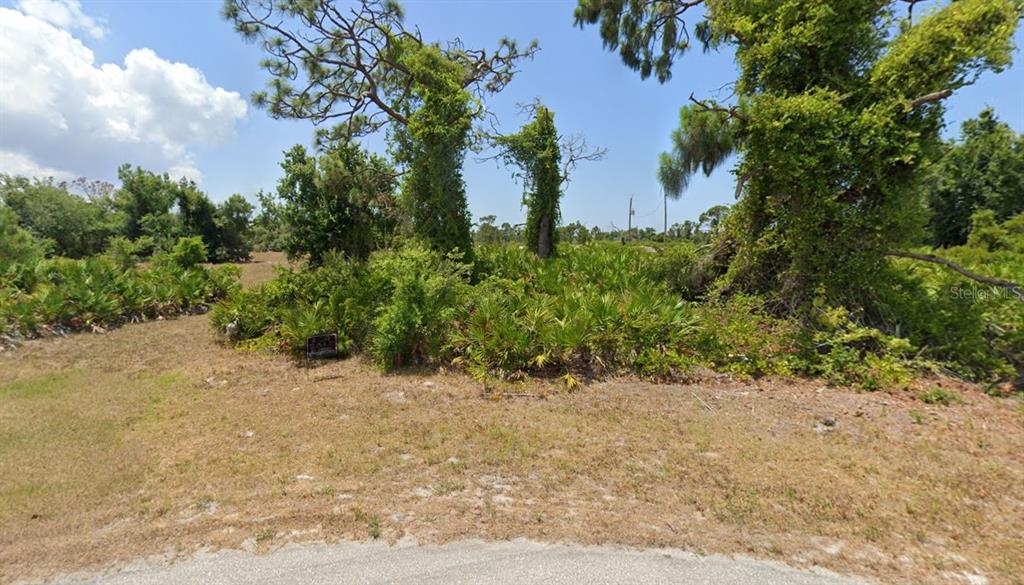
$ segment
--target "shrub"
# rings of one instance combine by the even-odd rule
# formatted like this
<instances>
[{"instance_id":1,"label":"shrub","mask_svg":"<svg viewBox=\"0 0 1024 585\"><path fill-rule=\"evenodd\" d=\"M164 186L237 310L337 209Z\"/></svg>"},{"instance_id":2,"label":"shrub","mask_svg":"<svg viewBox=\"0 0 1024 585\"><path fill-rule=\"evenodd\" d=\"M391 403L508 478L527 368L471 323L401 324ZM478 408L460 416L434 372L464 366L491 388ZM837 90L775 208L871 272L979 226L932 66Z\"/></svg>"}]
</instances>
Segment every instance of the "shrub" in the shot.
<instances>
[{"instance_id":1,"label":"shrub","mask_svg":"<svg viewBox=\"0 0 1024 585\"><path fill-rule=\"evenodd\" d=\"M712 296L699 303L686 300L687 290L678 273L689 269L694 250L688 243L656 253L640 247L598 242L581 246L565 245L558 257L542 261L518 245L480 246L473 269L475 284L469 282L470 267L415 245L397 251L373 253L367 262L329 255L317 269L281 270L273 281L255 290L234 292L214 310L214 324L222 329L233 322L234 342L300 351L308 334L337 331L343 351L364 351L385 370L416 363L453 363L476 375L512 378L524 375L583 378L625 371L660 380L686 377L697 365L741 376L812 374L834 383L872 389L906 385L916 370L933 367L936 361L959 359L978 367L1005 362L988 347L980 312L948 318L933 315L936 299L926 294L902 305L880 293L878 302L900 317L897 333L869 327L864 316L825 306L816 307L814 323L777 317L762 298L748 295ZM928 291L915 279L905 280L906 291ZM1022 317L999 316L1006 324Z\"/></svg>"},{"instance_id":2,"label":"shrub","mask_svg":"<svg viewBox=\"0 0 1024 585\"><path fill-rule=\"evenodd\" d=\"M125 270L136 266L142 257L152 253L153 245L152 239L148 237L141 237L135 240L131 240L121 236L117 236L110 239L107 246L106 255L117 265Z\"/></svg>"},{"instance_id":3,"label":"shrub","mask_svg":"<svg viewBox=\"0 0 1024 585\"><path fill-rule=\"evenodd\" d=\"M198 236L193 237L179 238L169 256L169 260L176 265L182 268L188 269L206 261L208 257L207 247L202 238Z\"/></svg>"},{"instance_id":4,"label":"shrub","mask_svg":"<svg viewBox=\"0 0 1024 585\"><path fill-rule=\"evenodd\" d=\"M124 322L179 314L204 309L209 304L235 291L239 274L237 267L206 268L199 266L185 268L172 262L155 263L147 268L126 268L108 257L98 256L82 260L55 258L39 261L32 270L22 268L23 277L11 288L0 288L0 331L7 335L26 336L43 335L51 331L92 329L117 325Z\"/></svg>"},{"instance_id":5,"label":"shrub","mask_svg":"<svg viewBox=\"0 0 1024 585\"><path fill-rule=\"evenodd\" d=\"M3 282L13 282L16 276L15 271L21 271L19 267L31 265L43 258L47 250L46 242L37 239L29 232L18 225L18 219L14 212L0 204L0 276L3 276Z\"/></svg>"},{"instance_id":6,"label":"shrub","mask_svg":"<svg viewBox=\"0 0 1024 585\"><path fill-rule=\"evenodd\" d=\"M370 353L381 366L387 369L414 363L425 363L439 360L448 348L449 335L464 314L468 287L468 267L427 249L413 246L397 252L387 252L376 255L371 261L370 270L376 278L390 284L390 296L382 305L372 323L372 338L369 348Z\"/></svg>"}]
</instances>

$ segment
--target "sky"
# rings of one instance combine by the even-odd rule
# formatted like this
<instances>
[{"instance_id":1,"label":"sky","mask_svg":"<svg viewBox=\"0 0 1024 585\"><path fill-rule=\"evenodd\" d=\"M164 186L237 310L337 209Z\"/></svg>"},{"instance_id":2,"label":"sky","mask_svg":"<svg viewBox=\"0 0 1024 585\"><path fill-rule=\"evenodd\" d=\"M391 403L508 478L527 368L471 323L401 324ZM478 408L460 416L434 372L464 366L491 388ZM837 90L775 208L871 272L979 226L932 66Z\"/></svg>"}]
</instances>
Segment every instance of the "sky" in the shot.
<instances>
[{"instance_id":1,"label":"sky","mask_svg":"<svg viewBox=\"0 0 1024 585\"><path fill-rule=\"evenodd\" d=\"M120 0L112 1L0 0L0 172L67 179L82 176L116 182L116 169L122 162L193 179L217 202L237 192L254 201L257 190L273 190L281 174L281 153L295 143L311 144L314 126L308 121L274 120L248 102L252 92L263 87L267 76L259 67L261 49L242 40L219 15L220 1ZM573 0L405 0L406 24L417 26L428 42L460 38L466 46L492 49L506 36L524 43L536 39L542 47L533 60L522 63L519 73L504 92L486 101L504 132L511 132L526 121L515 106L539 98L554 111L561 134L583 133L590 144L608 149L603 161L580 163L562 199L563 222L580 221L589 226L625 228L630 195L635 208L634 225L662 227L662 199L655 175L658 153L668 149L670 134L689 95L712 97L737 76L731 52L704 54L697 48L676 61L672 80L665 84L641 78L622 64L617 54L604 50L596 27L573 27ZM1024 131L1024 64L1016 64L1000 74L987 73L973 86L962 89L947 101L946 136L956 135L960 123L990 105L1016 131ZM463 169L473 218L494 214L501 222L522 223L521 186L514 182L510 170L492 161L479 161L471 152ZM668 224L695 218L712 205L733 203L734 177L726 164L710 177L696 177L679 201L668 201ZM366 146L383 153L383 139L370 138ZM916 18L940 0L917 5ZM1024 47L1024 29L1017 29L1016 44ZM1018 48L1014 61L1024 60Z\"/></svg>"}]
</instances>

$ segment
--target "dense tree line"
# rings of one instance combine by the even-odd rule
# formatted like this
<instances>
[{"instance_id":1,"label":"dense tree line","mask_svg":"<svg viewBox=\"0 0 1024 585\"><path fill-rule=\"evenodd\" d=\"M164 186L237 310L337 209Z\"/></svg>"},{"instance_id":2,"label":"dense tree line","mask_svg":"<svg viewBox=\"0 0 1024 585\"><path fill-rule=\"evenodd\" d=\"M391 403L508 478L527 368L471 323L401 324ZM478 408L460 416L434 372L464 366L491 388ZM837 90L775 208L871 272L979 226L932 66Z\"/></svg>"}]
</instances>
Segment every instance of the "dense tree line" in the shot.
<instances>
[{"instance_id":1,"label":"dense tree line","mask_svg":"<svg viewBox=\"0 0 1024 585\"><path fill-rule=\"evenodd\" d=\"M108 183L80 179L70 183L34 178L0 176L0 206L8 220L14 218L18 226L35 239L47 254L72 258L84 258L104 252L112 246L125 251L128 242L134 253L145 255L160 250L170 250L181 237L198 237L206 247L210 261L221 262L242 260L249 257L251 247L250 224L254 208L242 195L234 195L217 205L191 181L184 179L177 181L141 168L124 165L117 170L121 185L117 188Z\"/></svg>"}]
</instances>

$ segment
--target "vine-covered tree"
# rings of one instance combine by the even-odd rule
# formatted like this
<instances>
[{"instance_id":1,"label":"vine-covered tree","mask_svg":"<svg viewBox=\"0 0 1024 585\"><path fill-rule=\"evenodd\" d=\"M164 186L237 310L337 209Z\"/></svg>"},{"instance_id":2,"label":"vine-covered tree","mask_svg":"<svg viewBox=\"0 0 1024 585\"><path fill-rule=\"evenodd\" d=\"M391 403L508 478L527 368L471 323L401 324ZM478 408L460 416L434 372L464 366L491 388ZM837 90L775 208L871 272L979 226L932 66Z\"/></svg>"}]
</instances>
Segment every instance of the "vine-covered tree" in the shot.
<instances>
[{"instance_id":1,"label":"vine-covered tree","mask_svg":"<svg viewBox=\"0 0 1024 585\"><path fill-rule=\"evenodd\" d=\"M412 217L413 232L437 249L448 251L458 248L468 255L471 251L470 221L460 172L473 120L484 113L480 101L485 95L501 91L513 78L518 60L534 55L536 43L521 50L513 40L502 39L494 52L465 48L458 40L442 46L424 42L418 30L405 28L399 3L389 0L361 0L348 9L326 0L226 0L223 14L245 38L259 42L267 56L262 65L270 75L267 90L253 94L255 104L265 106L272 117L308 119L318 125L332 121L341 123L318 132L320 140L342 140L390 126L398 161L408 167L402 190L403 203Z\"/></svg>"},{"instance_id":2,"label":"vine-covered tree","mask_svg":"<svg viewBox=\"0 0 1024 585\"><path fill-rule=\"evenodd\" d=\"M558 241L557 227L561 219L559 201L561 197L561 155L553 112L539 104L535 109L533 120L522 127L518 133L498 138L497 142L502 148L507 161L518 166L521 170L520 176L524 186L523 203L527 208L525 231L527 245L542 259L556 254Z\"/></svg>"},{"instance_id":3,"label":"vine-covered tree","mask_svg":"<svg viewBox=\"0 0 1024 585\"><path fill-rule=\"evenodd\" d=\"M685 173L713 170L734 150L740 157L736 170L740 200L729 220L734 252L724 284L772 294L792 310L805 308L818 298L859 308L868 306L888 267L884 257L906 243L915 204L914 173L938 146L944 99L986 71L1002 71L1011 61L1013 33L1021 16L1021 5L1013 0L961 0L945 4L919 19L901 16L902 7L913 7L917 0L759 0L740 2L725 0L652 0L644 3L615 0L580 0L575 14L577 24L599 23L605 46L618 50L625 63L645 77L670 78L675 59L697 42L709 50L733 49L739 69L732 99L724 103L690 97L675 143ZM698 8L703 10L695 26L684 19Z\"/></svg>"},{"instance_id":4,"label":"vine-covered tree","mask_svg":"<svg viewBox=\"0 0 1024 585\"><path fill-rule=\"evenodd\" d=\"M525 109L533 112L533 120L524 125L516 134L494 137L494 144L499 148L499 156L509 164L517 166L519 170L517 174L524 186L523 203L527 209L527 216L524 230L527 244L540 258L547 258L556 254L559 234L557 229L561 220L560 205L563 184L569 181L571 172L581 160L600 160L607 152L601 148L590 149L581 135L562 138L557 132L552 111L538 102Z\"/></svg>"},{"instance_id":5,"label":"vine-covered tree","mask_svg":"<svg viewBox=\"0 0 1024 585\"><path fill-rule=\"evenodd\" d=\"M464 261L472 261L471 215L468 208L462 170L465 154L470 144L473 120L477 113L475 99L462 85L463 72L459 64L447 58L438 47L412 45L399 52L398 58L410 72L412 98L406 124L393 131L395 159L406 167L401 193L401 205L410 220L413 234L441 252L459 251Z\"/></svg>"}]
</instances>

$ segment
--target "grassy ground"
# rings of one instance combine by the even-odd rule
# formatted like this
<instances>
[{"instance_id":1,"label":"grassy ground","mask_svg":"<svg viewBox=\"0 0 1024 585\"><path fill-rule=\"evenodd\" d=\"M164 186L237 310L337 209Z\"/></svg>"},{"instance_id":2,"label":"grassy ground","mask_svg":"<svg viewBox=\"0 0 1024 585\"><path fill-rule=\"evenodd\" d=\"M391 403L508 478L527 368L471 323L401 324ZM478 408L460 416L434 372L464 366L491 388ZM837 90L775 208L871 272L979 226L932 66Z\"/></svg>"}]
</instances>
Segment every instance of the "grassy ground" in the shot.
<instances>
[{"instance_id":1,"label":"grassy ground","mask_svg":"<svg viewBox=\"0 0 1024 585\"><path fill-rule=\"evenodd\" d=\"M592 385L571 394L537 381L513 387L487 388L462 375L431 372L384 376L357 360L308 365L224 348L213 338L206 315L129 326L104 334L35 341L0 356L0 582L31 579L135 557L211 546L274 547L286 541L415 537L426 542L473 536L678 547L710 552L741 553L824 567L893 582L960 582L980 574L993 583L1020 583L1024 540L1024 411L1019 400L990 398L970 389L958 389L961 403L927 405L913 396L828 389L812 382L710 380L696 385L652 385L625 378ZM277 256L262 256L244 268L249 283L271 278Z\"/></svg>"}]
</instances>

